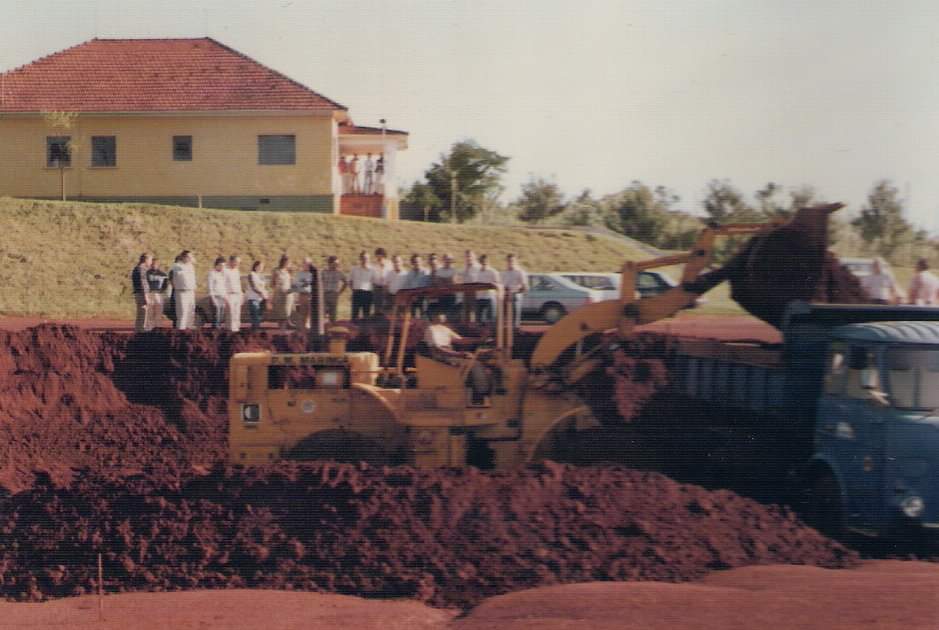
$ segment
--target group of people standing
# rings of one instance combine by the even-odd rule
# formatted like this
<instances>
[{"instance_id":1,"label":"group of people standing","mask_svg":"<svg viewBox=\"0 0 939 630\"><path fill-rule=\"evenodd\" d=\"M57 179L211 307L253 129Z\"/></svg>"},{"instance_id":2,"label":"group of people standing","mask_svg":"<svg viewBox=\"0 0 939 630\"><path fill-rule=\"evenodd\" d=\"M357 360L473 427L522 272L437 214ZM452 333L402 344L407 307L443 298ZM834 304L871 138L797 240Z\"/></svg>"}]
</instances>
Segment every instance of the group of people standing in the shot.
<instances>
[{"instance_id":1,"label":"group of people standing","mask_svg":"<svg viewBox=\"0 0 939 630\"><path fill-rule=\"evenodd\" d=\"M528 276L514 253L506 256L506 268L500 272L489 265L488 256L465 251L463 268L456 268L452 255L431 253L425 256L414 252L406 267L401 255L389 256L384 248L378 247L371 256L367 251L360 252L357 263L345 272L337 255L329 256L319 276L323 286L324 312L330 322L337 322L341 296L348 290L350 294L352 320L357 321L390 312L396 295L400 290L463 283L487 283L503 288L508 299L513 300L516 328L521 322L522 295L528 290ZM242 305L246 299L252 327L257 329L269 310L268 318L278 322L281 328L309 328L311 317L311 296L315 267L310 257L304 258L298 272L287 255L281 256L268 281L262 260L254 261L245 282L242 278L240 256L234 255L217 257L207 276L208 296L216 327L236 331L240 330ZM168 272L163 271L159 261L148 253L143 253L130 275L136 309L135 330L142 333L159 325L164 312L173 322L175 327L182 330L195 328L196 288L195 255L187 250L179 254ZM437 300L417 300L411 308L414 316L433 316L437 311L453 315L458 307L457 295L442 295ZM472 308L478 322L490 322L495 316L495 290L480 291Z\"/></svg>"},{"instance_id":2,"label":"group of people standing","mask_svg":"<svg viewBox=\"0 0 939 630\"><path fill-rule=\"evenodd\" d=\"M379 154L376 160L373 160L372 153L368 153L364 162L360 163L358 155L353 155L352 160L347 160L346 156L341 156L338 165L338 169L342 184L342 194L382 194L384 185L384 154Z\"/></svg>"},{"instance_id":3,"label":"group of people standing","mask_svg":"<svg viewBox=\"0 0 939 630\"><path fill-rule=\"evenodd\" d=\"M877 304L898 304L907 303L913 305L939 305L939 278L929 271L929 262L924 258L919 259L916 264L916 272L911 280L908 292L905 296L885 262L880 258L875 258L872 264L871 273L861 278L861 285L870 301Z\"/></svg>"},{"instance_id":4,"label":"group of people standing","mask_svg":"<svg viewBox=\"0 0 939 630\"><path fill-rule=\"evenodd\" d=\"M351 320L356 321L368 318L374 314L389 313L396 295L401 290L466 283L489 283L503 288L508 299L514 300L515 325L519 326L521 319L522 296L528 289L528 276L514 253L506 256L506 268L501 272L491 267L486 254L478 256L471 250L464 251L464 265L460 268L454 267L454 259L449 253L411 254L406 267L402 255L389 256L384 248L374 250L374 258L366 251L360 252L357 264L346 272L342 271L337 257L330 256L323 276L325 309L330 321L335 321L339 298L346 289L351 290ZM455 313L459 299L457 295L444 295L435 300L416 300L412 306L412 316L431 316L439 310L451 315ZM472 308L478 322L491 322L495 315L495 290L480 291Z\"/></svg>"}]
</instances>

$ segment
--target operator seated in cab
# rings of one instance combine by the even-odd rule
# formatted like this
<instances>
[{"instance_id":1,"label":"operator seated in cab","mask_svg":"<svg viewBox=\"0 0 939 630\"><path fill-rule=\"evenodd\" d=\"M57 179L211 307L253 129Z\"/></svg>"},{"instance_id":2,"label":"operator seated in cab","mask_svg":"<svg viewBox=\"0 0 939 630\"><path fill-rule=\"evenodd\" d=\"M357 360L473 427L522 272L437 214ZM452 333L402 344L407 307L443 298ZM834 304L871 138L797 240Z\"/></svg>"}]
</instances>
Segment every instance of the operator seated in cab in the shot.
<instances>
[{"instance_id":1,"label":"operator seated in cab","mask_svg":"<svg viewBox=\"0 0 939 630\"><path fill-rule=\"evenodd\" d=\"M472 392L472 401L474 405L484 404L486 397L492 394L494 381L501 380L501 370L492 365L485 365L479 360L483 356L454 349L453 342L465 339L448 325L446 312L440 310L434 314L432 323L426 328L423 340L430 358L448 365L462 368L471 363L466 382Z\"/></svg>"}]
</instances>

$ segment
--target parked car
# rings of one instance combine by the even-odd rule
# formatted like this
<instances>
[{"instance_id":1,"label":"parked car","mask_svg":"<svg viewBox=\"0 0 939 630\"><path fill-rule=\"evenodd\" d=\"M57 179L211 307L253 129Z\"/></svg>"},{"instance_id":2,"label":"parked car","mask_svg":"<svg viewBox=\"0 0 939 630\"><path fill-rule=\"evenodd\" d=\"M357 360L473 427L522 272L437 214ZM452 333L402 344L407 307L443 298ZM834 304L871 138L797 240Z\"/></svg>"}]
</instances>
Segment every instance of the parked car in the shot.
<instances>
[{"instance_id":1,"label":"parked car","mask_svg":"<svg viewBox=\"0 0 939 630\"><path fill-rule=\"evenodd\" d=\"M529 289L522 302L522 317L529 319L540 319L552 324L571 312L586 304L619 298L620 274L585 271L569 272L565 271L556 273L533 273L528 275ZM662 293L679 284L663 272L659 271L640 271L636 279L636 291L640 297L648 297ZM707 301L705 298L698 298L693 306L697 306Z\"/></svg>"},{"instance_id":2,"label":"parked car","mask_svg":"<svg viewBox=\"0 0 939 630\"><path fill-rule=\"evenodd\" d=\"M530 289L523 299L523 317L540 319L553 324L571 311L590 303L619 298L620 277L619 273L587 272L559 272L557 273L535 273L529 274ZM648 297L659 294L678 284L666 274L659 271L640 271L637 277L637 291L640 297ZM705 299L699 298L695 305L703 303Z\"/></svg>"}]
</instances>

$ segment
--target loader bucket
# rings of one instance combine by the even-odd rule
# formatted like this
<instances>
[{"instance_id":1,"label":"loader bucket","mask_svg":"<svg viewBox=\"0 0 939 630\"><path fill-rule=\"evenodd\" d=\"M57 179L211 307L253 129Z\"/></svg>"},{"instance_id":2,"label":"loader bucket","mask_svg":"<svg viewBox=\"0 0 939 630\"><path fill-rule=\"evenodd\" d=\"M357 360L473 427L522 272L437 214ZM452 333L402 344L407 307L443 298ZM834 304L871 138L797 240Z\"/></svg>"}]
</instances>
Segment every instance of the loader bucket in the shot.
<instances>
[{"instance_id":1,"label":"loader bucket","mask_svg":"<svg viewBox=\"0 0 939 630\"><path fill-rule=\"evenodd\" d=\"M721 268L703 275L695 282L693 290L707 289L726 279L731 284L731 297L748 312L779 329L787 306L793 300L828 303L863 303L865 298L859 282L828 250L828 218L831 213L841 208L844 204L837 203L801 208L789 222L765 234L752 238Z\"/></svg>"}]
</instances>

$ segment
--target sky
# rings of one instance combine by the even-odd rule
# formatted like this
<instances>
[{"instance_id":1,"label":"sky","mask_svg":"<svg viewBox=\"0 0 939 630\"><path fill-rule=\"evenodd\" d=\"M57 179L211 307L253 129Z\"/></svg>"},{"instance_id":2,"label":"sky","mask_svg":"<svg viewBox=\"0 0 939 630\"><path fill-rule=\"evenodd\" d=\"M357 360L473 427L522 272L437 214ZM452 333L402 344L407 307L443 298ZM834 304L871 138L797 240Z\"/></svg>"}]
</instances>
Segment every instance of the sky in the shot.
<instances>
[{"instance_id":1,"label":"sky","mask_svg":"<svg viewBox=\"0 0 939 630\"><path fill-rule=\"evenodd\" d=\"M939 6L934 0L775 0L604 0L270 0L0 0L0 69L6 70L94 37L213 37L346 106L356 124L375 125L384 117L390 127L410 131L410 148L398 157L399 180L413 181L456 140L470 139L510 157L504 200L511 200L530 177L553 179L569 196L589 188L595 196L615 192L635 180L668 187L681 196L680 208L698 213L708 180L726 179L749 195L771 181L788 188L812 185L825 200L846 202L855 213L876 181L888 178L900 189L911 221L939 235L939 180L929 169L939 167Z\"/></svg>"}]
</instances>

